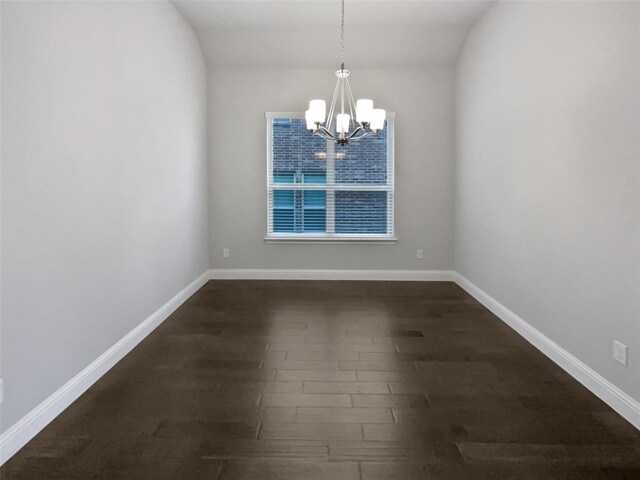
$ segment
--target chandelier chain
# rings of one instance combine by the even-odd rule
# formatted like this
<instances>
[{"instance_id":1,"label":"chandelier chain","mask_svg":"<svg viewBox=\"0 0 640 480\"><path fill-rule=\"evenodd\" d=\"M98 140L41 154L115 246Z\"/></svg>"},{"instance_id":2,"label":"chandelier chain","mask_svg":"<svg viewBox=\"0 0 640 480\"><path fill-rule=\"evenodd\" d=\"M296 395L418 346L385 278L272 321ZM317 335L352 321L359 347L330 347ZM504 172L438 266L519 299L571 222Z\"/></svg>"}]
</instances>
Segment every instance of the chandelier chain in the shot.
<instances>
[{"instance_id":1,"label":"chandelier chain","mask_svg":"<svg viewBox=\"0 0 640 480\"><path fill-rule=\"evenodd\" d=\"M342 0L341 3L341 69L345 70L344 69L344 0Z\"/></svg>"}]
</instances>

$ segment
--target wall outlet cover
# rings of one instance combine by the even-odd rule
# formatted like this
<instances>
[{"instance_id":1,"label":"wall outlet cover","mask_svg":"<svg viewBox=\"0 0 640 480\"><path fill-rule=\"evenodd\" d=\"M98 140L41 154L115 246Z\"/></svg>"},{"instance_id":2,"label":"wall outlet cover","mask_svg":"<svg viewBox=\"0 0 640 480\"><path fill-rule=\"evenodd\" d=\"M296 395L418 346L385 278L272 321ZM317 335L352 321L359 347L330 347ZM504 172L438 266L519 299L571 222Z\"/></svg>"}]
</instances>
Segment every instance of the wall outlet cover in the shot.
<instances>
[{"instance_id":1,"label":"wall outlet cover","mask_svg":"<svg viewBox=\"0 0 640 480\"><path fill-rule=\"evenodd\" d=\"M230 256L230 250L228 248L224 248L226 249L223 249L223 257L225 258L229 258Z\"/></svg>"},{"instance_id":2,"label":"wall outlet cover","mask_svg":"<svg viewBox=\"0 0 640 480\"><path fill-rule=\"evenodd\" d=\"M420 250L417 250L416 257L419 259L423 259L424 257L424 251L422 249L418 249Z\"/></svg>"},{"instance_id":3,"label":"wall outlet cover","mask_svg":"<svg viewBox=\"0 0 640 480\"><path fill-rule=\"evenodd\" d=\"M614 360L623 365L627 367L627 346L617 341L614 341L613 346L613 356Z\"/></svg>"}]
</instances>

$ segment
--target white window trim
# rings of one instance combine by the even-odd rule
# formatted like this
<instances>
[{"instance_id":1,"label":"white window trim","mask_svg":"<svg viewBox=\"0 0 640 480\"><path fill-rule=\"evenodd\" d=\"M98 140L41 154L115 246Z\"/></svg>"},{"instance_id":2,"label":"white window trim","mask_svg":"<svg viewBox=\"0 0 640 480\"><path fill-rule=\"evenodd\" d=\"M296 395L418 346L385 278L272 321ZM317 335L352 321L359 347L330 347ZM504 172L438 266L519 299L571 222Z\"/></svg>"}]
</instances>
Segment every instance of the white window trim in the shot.
<instances>
[{"instance_id":1,"label":"white window trim","mask_svg":"<svg viewBox=\"0 0 640 480\"><path fill-rule=\"evenodd\" d=\"M266 112L265 116L267 120L266 138L267 160L266 164L267 208L267 234L264 240L268 243L303 243L312 244L339 243L351 244L366 243L393 244L398 242L395 233L395 147L394 142L395 112L386 112L387 118L393 120L387 123L387 174L391 181L389 185L376 185L368 186L364 185L334 186L330 191L321 185L305 184L273 184L272 180L273 150L272 146L273 136L273 118L297 118L304 119L304 112ZM277 233L268 231L273 213L268 200L270 191L278 189L295 190L308 190L317 189L327 191L327 196L337 190L360 190L373 191L378 190L390 192L391 196L391 234L345 234L327 233L323 234L311 233ZM329 215L331 222L333 222L333 215ZM328 212L331 205L327 204ZM333 162L333 158L326 160ZM387 222L390 217L387 213Z\"/></svg>"}]
</instances>

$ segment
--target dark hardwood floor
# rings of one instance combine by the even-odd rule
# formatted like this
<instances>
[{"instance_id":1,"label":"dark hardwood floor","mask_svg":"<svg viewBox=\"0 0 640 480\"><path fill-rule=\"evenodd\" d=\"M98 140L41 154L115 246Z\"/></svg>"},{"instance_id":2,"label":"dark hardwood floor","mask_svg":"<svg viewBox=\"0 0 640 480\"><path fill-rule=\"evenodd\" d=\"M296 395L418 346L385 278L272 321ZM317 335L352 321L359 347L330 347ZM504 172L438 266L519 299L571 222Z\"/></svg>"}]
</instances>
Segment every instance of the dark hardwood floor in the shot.
<instances>
[{"instance_id":1,"label":"dark hardwood floor","mask_svg":"<svg viewBox=\"0 0 640 480\"><path fill-rule=\"evenodd\" d=\"M216 281L208 283L131 353L0 469L1 480L20 479L288 480L541 479L640 479L640 433L453 283Z\"/></svg>"}]
</instances>

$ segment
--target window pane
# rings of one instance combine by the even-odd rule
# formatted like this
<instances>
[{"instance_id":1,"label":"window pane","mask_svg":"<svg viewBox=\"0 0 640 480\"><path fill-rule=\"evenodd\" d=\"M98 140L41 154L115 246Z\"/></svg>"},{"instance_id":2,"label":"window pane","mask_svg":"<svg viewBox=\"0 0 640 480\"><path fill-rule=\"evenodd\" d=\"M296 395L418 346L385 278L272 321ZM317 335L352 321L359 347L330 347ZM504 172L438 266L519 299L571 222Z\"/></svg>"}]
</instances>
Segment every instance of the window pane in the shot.
<instances>
[{"instance_id":1,"label":"window pane","mask_svg":"<svg viewBox=\"0 0 640 480\"><path fill-rule=\"evenodd\" d=\"M326 191L314 190L312 191L304 191L303 196L304 208L325 208L326 202Z\"/></svg>"},{"instance_id":2,"label":"window pane","mask_svg":"<svg viewBox=\"0 0 640 480\"><path fill-rule=\"evenodd\" d=\"M305 190L303 193L303 232L326 232L326 191L322 190ZM309 184L326 184L326 173L309 172L303 174L303 182Z\"/></svg>"},{"instance_id":3,"label":"window pane","mask_svg":"<svg viewBox=\"0 0 640 480\"><path fill-rule=\"evenodd\" d=\"M322 184L326 184L326 174L323 172L307 172L303 174L303 183Z\"/></svg>"},{"instance_id":4,"label":"window pane","mask_svg":"<svg viewBox=\"0 0 640 480\"><path fill-rule=\"evenodd\" d=\"M295 232L295 192L292 190L274 190L273 195L273 232L287 232L291 233Z\"/></svg>"},{"instance_id":5,"label":"window pane","mask_svg":"<svg viewBox=\"0 0 640 480\"><path fill-rule=\"evenodd\" d=\"M304 209L304 215L303 232L326 232L326 209Z\"/></svg>"},{"instance_id":6,"label":"window pane","mask_svg":"<svg viewBox=\"0 0 640 480\"><path fill-rule=\"evenodd\" d=\"M274 208L273 213L273 232L291 233L295 233L294 218L294 209L278 209Z\"/></svg>"},{"instance_id":7,"label":"window pane","mask_svg":"<svg viewBox=\"0 0 640 480\"><path fill-rule=\"evenodd\" d=\"M307 190L303 191L285 190L273 190L273 232L285 233L326 232L326 191L322 190Z\"/></svg>"},{"instance_id":8,"label":"window pane","mask_svg":"<svg viewBox=\"0 0 640 480\"><path fill-rule=\"evenodd\" d=\"M383 234L387 234L387 192L381 191L335 191L335 233Z\"/></svg>"},{"instance_id":9,"label":"window pane","mask_svg":"<svg viewBox=\"0 0 640 480\"><path fill-rule=\"evenodd\" d=\"M274 208L287 208L294 209L294 190L274 190Z\"/></svg>"},{"instance_id":10,"label":"window pane","mask_svg":"<svg viewBox=\"0 0 640 480\"><path fill-rule=\"evenodd\" d=\"M293 172L278 171L274 171L273 176L273 182L276 183L294 183L295 173Z\"/></svg>"},{"instance_id":11,"label":"window pane","mask_svg":"<svg viewBox=\"0 0 640 480\"><path fill-rule=\"evenodd\" d=\"M365 139L342 146L336 144L335 151L335 183L340 184L387 184L387 132L386 128L376 135Z\"/></svg>"},{"instance_id":12,"label":"window pane","mask_svg":"<svg viewBox=\"0 0 640 480\"><path fill-rule=\"evenodd\" d=\"M274 182L277 172L290 172L294 177L296 183L302 183L302 177L305 172L315 172L326 176L326 144L325 140L309 133L306 129L306 123L304 119L290 118L292 119L273 119L273 166Z\"/></svg>"},{"instance_id":13,"label":"window pane","mask_svg":"<svg viewBox=\"0 0 640 480\"><path fill-rule=\"evenodd\" d=\"M303 191L303 232L326 232L326 191L314 190Z\"/></svg>"}]
</instances>

